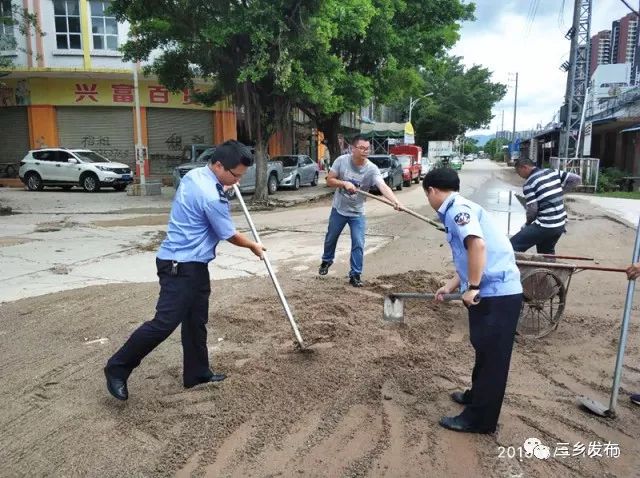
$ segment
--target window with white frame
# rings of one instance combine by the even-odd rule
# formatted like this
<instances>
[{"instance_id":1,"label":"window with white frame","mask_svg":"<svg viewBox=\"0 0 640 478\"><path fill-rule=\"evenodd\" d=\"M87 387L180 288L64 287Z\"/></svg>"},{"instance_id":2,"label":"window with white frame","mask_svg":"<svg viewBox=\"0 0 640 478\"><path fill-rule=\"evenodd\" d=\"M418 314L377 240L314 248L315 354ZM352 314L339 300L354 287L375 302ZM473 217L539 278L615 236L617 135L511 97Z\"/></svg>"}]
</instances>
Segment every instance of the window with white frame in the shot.
<instances>
[{"instance_id":1,"label":"window with white frame","mask_svg":"<svg viewBox=\"0 0 640 478\"><path fill-rule=\"evenodd\" d=\"M80 15L79 0L54 0L54 12L56 32L56 43L58 49L82 49L81 40Z\"/></svg>"},{"instance_id":2,"label":"window with white frame","mask_svg":"<svg viewBox=\"0 0 640 478\"><path fill-rule=\"evenodd\" d=\"M12 0L0 0L0 50L5 46L7 47L14 42L14 28L12 14Z\"/></svg>"},{"instance_id":3,"label":"window with white frame","mask_svg":"<svg viewBox=\"0 0 640 478\"><path fill-rule=\"evenodd\" d=\"M91 22L93 46L93 50L117 50L118 46L118 31L116 19L113 15L107 12L110 2L108 1L91 1Z\"/></svg>"}]
</instances>

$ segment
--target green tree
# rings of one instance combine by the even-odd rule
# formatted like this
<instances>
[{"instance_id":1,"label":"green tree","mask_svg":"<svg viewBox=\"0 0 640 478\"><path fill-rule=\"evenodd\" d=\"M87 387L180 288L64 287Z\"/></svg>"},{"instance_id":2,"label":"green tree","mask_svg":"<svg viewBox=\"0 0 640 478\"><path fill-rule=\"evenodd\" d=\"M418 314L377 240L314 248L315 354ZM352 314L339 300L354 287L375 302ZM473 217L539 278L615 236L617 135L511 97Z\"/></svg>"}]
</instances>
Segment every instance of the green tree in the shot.
<instances>
[{"instance_id":1,"label":"green tree","mask_svg":"<svg viewBox=\"0 0 640 478\"><path fill-rule=\"evenodd\" d=\"M491 159L496 160L501 160L503 155L503 146L508 145L509 141L504 138L492 138L485 144L484 149L485 153L487 153Z\"/></svg>"},{"instance_id":2,"label":"green tree","mask_svg":"<svg viewBox=\"0 0 640 478\"><path fill-rule=\"evenodd\" d=\"M340 117L343 112L358 110L374 97L378 102L388 104L397 101L403 101L423 88L423 78L418 72L420 66L427 64L455 44L459 37L459 22L473 19L474 4L464 4L459 0L366 0L338 1L333 0L322 2L326 7L321 14L327 28L336 30L336 34L324 36L328 43L321 45L312 45L313 51L301 56L302 68L308 75L298 77L305 83L299 88L300 94L297 104L326 135L333 156L338 153L337 135L340 129Z\"/></svg>"},{"instance_id":3,"label":"green tree","mask_svg":"<svg viewBox=\"0 0 640 478\"><path fill-rule=\"evenodd\" d=\"M325 25L317 20L322 2L310 0L215 0L114 0L110 6L118 21L127 21L131 24L130 39L122 48L126 60L149 60L152 52L157 51L145 72L158 75L159 81L172 91L193 87L195 78L210 80L211 89L198 95L198 99L208 105L231 95L240 110L256 150L256 191L253 198L254 202L267 201L266 155L268 138L276 131L284 128L290 116L293 85L300 81L295 76L305 74L299 67L298 55L321 36L333 32L321 30Z\"/></svg>"},{"instance_id":4,"label":"green tree","mask_svg":"<svg viewBox=\"0 0 640 478\"><path fill-rule=\"evenodd\" d=\"M33 33L44 35L39 26L36 15L29 12L27 9L12 5L11 10L3 13L0 17L0 24L4 25L6 30L10 31L11 33L0 34L0 51L14 51L18 50L31 54L32 52L19 47L16 37L16 30L18 35L25 36ZM13 67L13 58L10 56L0 56L0 76L6 76Z\"/></svg>"},{"instance_id":5,"label":"green tree","mask_svg":"<svg viewBox=\"0 0 640 478\"><path fill-rule=\"evenodd\" d=\"M432 61L422 72L426 90L421 93L433 92L432 96L419 104L413 113L417 143L424 144L430 140L451 140L468 130L481 129L489 124L492 118L491 110L494 104L501 100L506 93L506 85L491 82L491 71L478 65L465 69L459 57L444 57Z\"/></svg>"},{"instance_id":6,"label":"green tree","mask_svg":"<svg viewBox=\"0 0 640 478\"><path fill-rule=\"evenodd\" d=\"M464 155L469 154L477 153L480 149L477 145L478 141L476 139L468 137L463 137L462 140L461 151Z\"/></svg>"}]
</instances>

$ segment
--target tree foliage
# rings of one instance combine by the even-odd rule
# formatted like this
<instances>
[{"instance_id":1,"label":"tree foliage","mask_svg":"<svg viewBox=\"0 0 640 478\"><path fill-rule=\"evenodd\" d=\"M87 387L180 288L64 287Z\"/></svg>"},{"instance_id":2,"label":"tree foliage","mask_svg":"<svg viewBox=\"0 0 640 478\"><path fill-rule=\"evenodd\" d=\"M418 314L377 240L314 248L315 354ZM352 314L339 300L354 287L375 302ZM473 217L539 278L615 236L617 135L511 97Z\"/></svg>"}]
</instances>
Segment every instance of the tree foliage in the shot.
<instances>
[{"instance_id":1,"label":"tree foliage","mask_svg":"<svg viewBox=\"0 0 640 478\"><path fill-rule=\"evenodd\" d=\"M266 200L266 144L271 134L286 125L292 106L300 107L327 136L335 153L340 114L358 110L372 98L386 102L419 88L423 80L417 69L458 41L460 21L471 19L474 7L459 0L128 0L113 0L111 8L119 21L128 21L131 26L130 39L122 48L126 60L150 60L149 73L155 74L164 85L173 90L192 87L197 77L211 80L211 89L198 98L209 103L232 95L258 152L256 193L253 200Z\"/></svg>"},{"instance_id":2,"label":"tree foliage","mask_svg":"<svg viewBox=\"0 0 640 478\"><path fill-rule=\"evenodd\" d=\"M16 37L16 33L21 36L26 36L35 33L40 35L44 35L38 24L37 16L26 9L12 4L11 10L0 17L0 24L11 27L13 34L8 34L0 35L0 51L22 51L31 54L32 52L19 47ZM0 76L4 76L2 70L10 70L13 66L13 58L9 56L0 55Z\"/></svg>"},{"instance_id":3,"label":"tree foliage","mask_svg":"<svg viewBox=\"0 0 640 478\"><path fill-rule=\"evenodd\" d=\"M485 144L484 149L485 153L487 153L491 159L496 160L501 160L503 156L503 146L511 144L506 138L492 138Z\"/></svg>"},{"instance_id":4,"label":"tree foliage","mask_svg":"<svg viewBox=\"0 0 640 478\"><path fill-rule=\"evenodd\" d=\"M340 114L344 112L357 110L374 98L382 104L403 100L423 87L423 79L417 69L455 44L459 37L459 22L473 18L474 6L457 0L360 0L325 2L326 8L323 18L336 32L322 50L314 47L313 54L303 55L301 67L307 74L300 77L303 82L297 104L309 115L316 126L323 130L329 139L332 152L336 153Z\"/></svg>"},{"instance_id":5,"label":"tree foliage","mask_svg":"<svg viewBox=\"0 0 640 478\"><path fill-rule=\"evenodd\" d=\"M209 90L198 95L198 99L209 105L231 95L239 109L257 153L255 201L267 201L266 150L269 136L284 126L289 118L292 85L298 82L296 75L302 74L297 66L299 52L315 42L323 25L315 21L323 3L311 0L254 0L250 1L168 0L113 0L111 8L119 21L127 21L131 24L130 40L121 48L127 60L151 60L147 72L157 75L161 83L173 90L193 87L196 77L211 81Z\"/></svg>"},{"instance_id":6,"label":"tree foliage","mask_svg":"<svg viewBox=\"0 0 640 478\"><path fill-rule=\"evenodd\" d=\"M494 104L502 99L506 93L506 85L491 82L491 72L487 69L477 65L467 69L462 65L460 57L444 57L432 61L422 72L425 89L422 94L432 91L433 95L421 102L412 113L416 129L416 140L420 143L425 143L430 140L451 140L468 130L480 129L488 125L492 118L491 110Z\"/></svg>"}]
</instances>

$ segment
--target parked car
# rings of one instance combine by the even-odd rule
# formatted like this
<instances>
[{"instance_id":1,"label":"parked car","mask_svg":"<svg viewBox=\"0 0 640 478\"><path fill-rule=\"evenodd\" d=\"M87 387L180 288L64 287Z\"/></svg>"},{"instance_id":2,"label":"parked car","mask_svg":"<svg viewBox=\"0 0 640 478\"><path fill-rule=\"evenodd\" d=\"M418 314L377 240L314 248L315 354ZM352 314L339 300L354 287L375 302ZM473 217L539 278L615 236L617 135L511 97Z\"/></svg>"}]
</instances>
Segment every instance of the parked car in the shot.
<instances>
[{"instance_id":1,"label":"parked car","mask_svg":"<svg viewBox=\"0 0 640 478\"><path fill-rule=\"evenodd\" d=\"M129 183L133 181L132 171L128 165L121 163L113 162L96 152L84 149L45 148L29 151L20 163L19 177L29 190L34 191L42 190L46 186L53 186L68 190L75 186L80 186L89 192L99 191L101 187L111 187L118 191L123 191Z\"/></svg>"},{"instance_id":2,"label":"parked car","mask_svg":"<svg viewBox=\"0 0 640 478\"><path fill-rule=\"evenodd\" d=\"M301 185L308 184L315 187L318 183L319 173L318 165L307 155L281 155L270 159L270 162L277 161L281 162L283 166L283 177L279 184L280 187L288 187L295 190L299 189Z\"/></svg>"},{"instance_id":3,"label":"parked car","mask_svg":"<svg viewBox=\"0 0 640 478\"><path fill-rule=\"evenodd\" d=\"M468 154L464 157L464 161L467 162L472 162L476 159L474 154Z\"/></svg>"},{"instance_id":4,"label":"parked car","mask_svg":"<svg viewBox=\"0 0 640 478\"><path fill-rule=\"evenodd\" d=\"M393 145L389 150L389 154L395 154L402 164L404 171L404 186L410 187L411 182L419 183L421 171L422 149L420 146L409 144Z\"/></svg>"},{"instance_id":5,"label":"parked car","mask_svg":"<svg viewBox=\"0 0 640 478\"><path fill-rule=\"evenodd\" d=\"M419 182L420 166L416 163L414 163L412 156L408 155L400 154L402 155L396 155L403 169L403 185L407 187L411 186L412 182Z\"/></svg>"},{"instance_id":6,"label":"parked car","mask_svg":"<svg viewBox=\"0 0 640 478\"><path fill-rule=\"evenodd\" d=\"M213 147L208 149L199 156L196 161L184 163L174 168L173 177L174 188L177 190L179 186L181 178L191 170L198 167L202 167L207 165L216 148ZM283 167L281 161L267 161L267 183L268 193L272 194L276 192L280 183L284 176ZM256 177L255 172L256 167L255 163L246 171L241 180L239 186L241 192L254 192ZM256 152L252 148L252 153Z\"/></svg>"},{"instance_id":7,"label":"parked car","mask_svg":"<svg viewBox=\"0 0 640 478\"><path fill-rule=\"evenodd\" d=\"M192 161L196 161L200 157L202 153L216 145L204 144L189 144L184 147L182 153L182 158L184 162Z\"/></svg>"},{"instance_id":8,"label":"parked car","mask_svg":"<svg viewBox=\"0 0 640 478\"><path fill-rule=\"evenodd\" d=\"M378 167L386 183L391 189L402 190L404 181L403 174L403 169L399 160L395 155L390 154L388 155L372 155L368 156L369 161L370 161ZM373 191L377 191L379 189L374 186Z\"/></svg>"},{"instance_id":9,"label":"parked car","mask_svg":"<svg viewBox=\"0 0 640 478\"><path fill-rule=\"evenodd\" d=\"M423 157L421 163L421 171L420 176L421 180L433 167L433 164L429 158L427 157Z\"/></svg>"}]
</instances>

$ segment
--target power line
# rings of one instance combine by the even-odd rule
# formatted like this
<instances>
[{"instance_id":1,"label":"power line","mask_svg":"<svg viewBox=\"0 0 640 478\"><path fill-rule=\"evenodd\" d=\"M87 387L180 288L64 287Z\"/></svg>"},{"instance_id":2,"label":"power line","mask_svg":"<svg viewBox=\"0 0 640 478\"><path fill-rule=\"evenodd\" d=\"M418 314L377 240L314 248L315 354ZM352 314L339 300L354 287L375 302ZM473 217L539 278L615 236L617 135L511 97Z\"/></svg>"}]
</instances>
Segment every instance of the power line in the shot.
<instances>
[{"instance_id":1,"label":"power line","mask_svg":"<svg viewBox=\"0 0 640 478\"><path fill-rule=\"evenodd\" d=\"M528 37L531 31L533 24L534 24L536 15L540 0L532 0L530 6L530 19L527 24L525 37L526 36Z\"/></svg>"},{"instance_id":2,"label":"power line","mask_svg":"<svg viewBox=\"0 0 640 478\"><path fill-rule=\"evenodd\" d=\"M634 9L624 0L619 0L637 16L640 17L640 13Z\"/></svg>"},{"instance_id":3,"label":"power line","mask_svg":"<svg viewBox=\"0 0 640 478\"><path fill-rule=\"evenodd\" d=\"M565 0L562 0L560 7L558 18L558 25L562 32L564 29L564 14L565 4Z\"/></svg>"}]
</instances>

